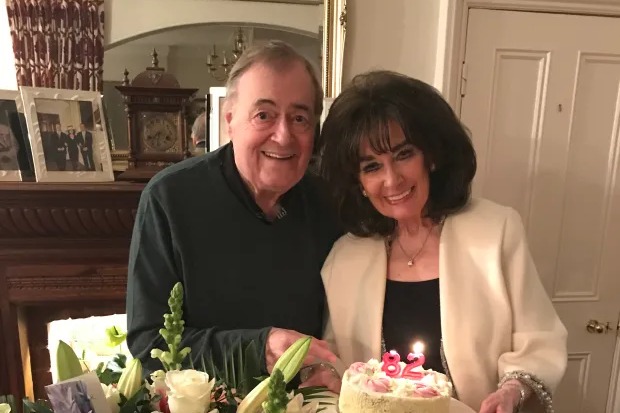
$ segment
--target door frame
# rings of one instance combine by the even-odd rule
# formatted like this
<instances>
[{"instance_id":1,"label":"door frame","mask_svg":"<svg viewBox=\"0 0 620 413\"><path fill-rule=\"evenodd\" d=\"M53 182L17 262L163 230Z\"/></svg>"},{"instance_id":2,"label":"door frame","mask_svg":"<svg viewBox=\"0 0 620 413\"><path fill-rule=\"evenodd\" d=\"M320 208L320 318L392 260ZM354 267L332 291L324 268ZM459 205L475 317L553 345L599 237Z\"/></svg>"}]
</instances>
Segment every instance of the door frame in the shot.
<instances>
[{"instance_id":1,"label":"door frame","mask_svg":"<svg viewBox=\"0 0 620 413\"><path fill-rule=\"evenodd\" d=\"M437 85L460 118L461 102L462 69L465 56L467 35L468 19L470 9L478 9L556 13L620 18L620 3L615 5L603 2L606 0L594 0L575 2L567 2L555 0L442 0L447 14L446 18L445 47L443 54L437 53L439 60L436 65L443 68L443 75L438 80L442 83ZM612 361L611 381L609 386L607 408L606 413L620 413L620 334L617 334L615 349ZM620 319L616 324L620 327ZM441 39L437 44L442 44Z\"/></svg>"},{"instance_id":2,"label":"door frame","mask_svg":"<svg viewBox=\"0 0 620 413\"><path fill-rule=\"evenodd\" d=\"M501 10L531 12L541 12L612 17L620 17L620 3L614 5L604 4L604 0L594 0L575 2L566 2L553 0L443 0L447 17L446 15L445 49L437 53L438 58L437 67L443 67L443 75L436 81L441 84L436 85L442 92L444 96L456 111L460 114L461 97L459 92L461 85L461 69L465 54L469 9Z\"/></svg>"}]
</instances>

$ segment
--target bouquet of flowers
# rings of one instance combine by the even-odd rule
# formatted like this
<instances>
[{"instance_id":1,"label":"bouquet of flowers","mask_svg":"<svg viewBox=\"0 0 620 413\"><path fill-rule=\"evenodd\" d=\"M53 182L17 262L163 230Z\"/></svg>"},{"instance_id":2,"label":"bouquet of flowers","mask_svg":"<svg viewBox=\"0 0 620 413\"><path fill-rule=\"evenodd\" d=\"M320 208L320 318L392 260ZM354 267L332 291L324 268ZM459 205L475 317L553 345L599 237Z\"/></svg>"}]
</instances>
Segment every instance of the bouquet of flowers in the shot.
<instances>
[{"instance_id":1,"label":"bouquet of flowers","mask_svg":"<svg viewBox=\"0 0 620 413\"><path fill-rule=\"evenodd\" d=\"M184 361L191 351L189 347L179 348L184 328L182 308L183 302L183 288L181 283L176 283L168 301L170 312L164 315L164 326L160 331L168 349L152 349L151 356L161 361L163 369L152 373L149 380L144 380L141 362L135 358L125 364L126 359L119 357L115 358L114 368L100 365L94 372L84 372L85 368L71 347L61 341L57 350L58 384L85 381L88 389L83 392L85 398L81 403L90 405L90 411L101 412L90 404L90 400L105 399L104 409L112 413L316 413L332 402L320 401L324 388L312 387L286 392L286 386L299 371L310 347L311 337L301 338L285 351L276 363L270 376L258 377L259 365L254 342L244 349L240 346L224 357L224 367L221 371L216 368L213 360L202 360L201 370L195 369L193 365L188 370L182 367ZM61 406L52 399L33 402L27 399L23 400L24 413L69 413L79 403L80 390L69 393L73 399ZM4 398L0 397L0 413L16 412L14 400L9 396ZM118 332L111 331L111 336L123 341L125 336Z\"/></svg>"}]
</instances>

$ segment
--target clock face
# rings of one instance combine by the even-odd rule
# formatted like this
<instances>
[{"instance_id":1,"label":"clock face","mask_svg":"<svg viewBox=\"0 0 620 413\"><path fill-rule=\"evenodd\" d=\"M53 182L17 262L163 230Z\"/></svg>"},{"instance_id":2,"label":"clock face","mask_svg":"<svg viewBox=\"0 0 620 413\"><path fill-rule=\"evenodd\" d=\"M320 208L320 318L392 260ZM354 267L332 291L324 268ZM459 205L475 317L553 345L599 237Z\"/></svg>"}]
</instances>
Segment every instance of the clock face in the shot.
<instances>
[{"instance_id":1,"label":"clock face","mask_svg":"<svg viewBox=\"0 0 620 413\"><path fill-rule=\"evenodd\" d=\"M174 148L178 141L178 130L176 124L176 115L171 113L164 113L150 112L142 114L141 130L145 149L149 151L160 152L165 152Z\"/></svg>"}]
</instances>

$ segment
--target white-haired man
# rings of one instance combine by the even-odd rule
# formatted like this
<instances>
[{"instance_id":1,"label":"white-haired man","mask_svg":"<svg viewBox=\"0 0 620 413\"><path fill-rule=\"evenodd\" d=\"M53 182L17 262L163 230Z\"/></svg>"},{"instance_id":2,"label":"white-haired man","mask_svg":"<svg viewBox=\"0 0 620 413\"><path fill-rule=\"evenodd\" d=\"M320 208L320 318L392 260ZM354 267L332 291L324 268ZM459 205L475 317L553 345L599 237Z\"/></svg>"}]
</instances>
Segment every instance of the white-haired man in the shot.
<instances>
[{"instance_id":1,"label":"white-haired man","mask_svg":"<svg viewBox=\"0 0 620 413\"><path fill-rule=\"evenodd\" d=\"M194 364L199 366L202 355L213 354L216 360L221 360L224 349L238 343L256 342L264 370L268 373L283 351L304 334L320 338L323 332L325 300L320 271L333 242L342 234L317 179L306 172L313 148L315 128L322 110L322 91L311 64L291 47L283 42L272 42L245 51L229 73L225 117L231 142L208 154L187 160L167 168L152 179L142 194L130 251L127 303L129 349L150 369L160 368L150 356L150 349L161 342L158 331L167 308L168 294L175 283L181 281L185 288L185 332L181 346L191 346ZM314 338L306 364L337 360L325 341ZM330 379L329 368L324 368L325 380L317 381L339 392L339 381ZM315 364L313 371L322 371Z\"/></svg>"}]
</instances>

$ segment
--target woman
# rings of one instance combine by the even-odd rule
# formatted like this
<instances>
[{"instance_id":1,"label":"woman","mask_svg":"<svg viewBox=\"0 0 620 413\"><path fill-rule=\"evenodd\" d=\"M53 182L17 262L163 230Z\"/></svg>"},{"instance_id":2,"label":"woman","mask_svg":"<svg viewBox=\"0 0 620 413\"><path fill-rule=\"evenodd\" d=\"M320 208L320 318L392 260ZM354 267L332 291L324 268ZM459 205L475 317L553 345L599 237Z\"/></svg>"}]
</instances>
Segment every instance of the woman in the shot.
<instances>
[{"instance_id":1,"label":"woman","mask_svg":"<svg viewBox=\"0 0 620 413\"><path fill-rule=\"evenodd\" d=\"M79 156L80 158L80 148L76 133L74 128L71 127L67 129L67 151L69 154L69 161L71 161L71 170L76 172L79 168L80 164Z\"/></svg>"},{"instance_id":2,"label":"woman","mask_svg":"<svg viewBox=\"0 0 620 413\"><path fill-rule=\"evenodd\" d=\"M481 199L470 199L470 187L476 168L475 153L468 135L447 103L427 84L396 73L379 71L357 76L333 103L323 127L319 149L322 155L319 168L337 202L340 218L348 233L337 241L324 265L322 273L330 314L326 336L345 365L380 357L385 350L395 349L402 355L407 354L416 340L426 344L426 367L445 372L451 379L458 399L482 413L506 413L519 410L524 402L540 411L552 411L550 392L559 383L567 363L566 340L567 333L544 290L529 252L521 219L515 210Z\"/></svg>"}]
</instances>

